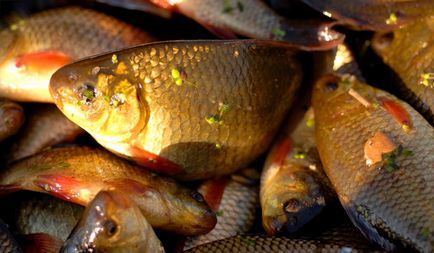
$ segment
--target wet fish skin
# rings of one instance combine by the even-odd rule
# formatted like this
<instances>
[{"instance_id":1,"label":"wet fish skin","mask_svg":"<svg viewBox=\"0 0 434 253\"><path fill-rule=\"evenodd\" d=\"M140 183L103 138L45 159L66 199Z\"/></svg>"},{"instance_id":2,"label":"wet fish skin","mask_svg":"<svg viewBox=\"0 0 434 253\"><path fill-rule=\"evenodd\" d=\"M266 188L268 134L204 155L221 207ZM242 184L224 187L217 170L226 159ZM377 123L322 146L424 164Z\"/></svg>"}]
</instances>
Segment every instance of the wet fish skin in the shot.
<instances>
[{"instance_id":1,"label":"wet fish skin","mask_svg":"<svg viewBox=\"0 0 434 253\"><path fill-rule=\"evenodd\" d=\"M10 163L16 160L35 154L44 149L60 143L73 141L77 137L85 132L84 130L66 118L60 110L56 106L48 104L33 104L25 107L26 121L24 125L15 136L11 139L11 145L7 146L2 152L2 156Z\"/></svg>"},{"instance_id":2,"label":"wet fish skin","mask_svg":"<svg viewBox=\"0 0 434 253\"><path fill-rule=\"evenodd\" d=\"M434 64L433 60L434 54L434 16L431 15L403 28L389 33L378 33L373 37L372 45L377 54L381 56L384 62L391 67L401 80L396 83L400 89L402 96L422 114L426 117L429 122L434 126Z\"/></svg>"},{"instance_id":3,"label":"wet fish skin","mask_svg":"<svg viewBox=\"0 0 434 253\"><path fill-rule=\"evenodd\" d=\"M431 15L434 10L434 3L429 0L412 0L408 1L392 0L357 0L353 1L337 0L301 0L305 3L324 14L339 21L344 24L347 24L354 28L365 30L382 31L386 30L390 31L404 26L413 22L423 16Z\"/></svg>"},{"instance_id":4,"label":"wet fish skin","mask_svg":"<svg viewBox=\"0 0 434 253\"><path fill-rule=\"evenodd\" d=\"M382 252L380 251L373 250L366 245L355 244L350 242L343 242L336 239L328 241L329 240L307 239L299 239L283 237L267 237L263 235L240 235L205 244L191 249L185 252L193 253L212 252L232 253L230 252L250 252L273 253L287 253L310 252L334 253L345 252L371 252Z\"/></svg>"},{"instance_id":5,"label":"wet fish skin","mask_svg":"<svg viewBox=\"0 0 434 253\"><path fill-rule=\"evenodd\" d=\"M4 207L1 213L1 217L9 224L13 233L22 235L37 234L41 233L50 235L60 239L63 243L65 241L80 218L84 210L84 207L60 199L46 194L31 192L19 192L9 196L1 202Z\"/></svg>"},{"instance_id":6,"label":"wet fish skin","mask_svg":"<svg viewBox=\"0 0 434 253\"><path fill-rule=\"evenodd\" d=\"M286 132L275 144L267 157L261 176L261 185L260 196L262 212L262 223L267 234L271 235L275 235L279 233L292 233L298 230L321 212L327 201L331 200L333 195L330 187L330 183L322 170L322 165L316 147L313 109L310 108L293 131L289 131L290 123L287 127Z\"/></svg>"},{"instance_id":7,"label":"wet fish skin","mask_svg":"<svg viewBox=\"0 0 434 253\"><path fill-rule=\"evenodd\" d=\"M251 38L260 39L269 39L283 41L294 44L307 50L325 50L335 47L343 41L344 35L333 30L334 23L320 20L305 20L301 21L293 20L288 20L279 15L266 5L263 1L257 0L226 0L222 1L204 0L182 0L184 1L149 0L157 5L170 10L175 10L193 19L220 37L227 39L232 39L236 38L236 34Z\"/></svg>"},{"instance_id":8,"label":"wet fish skin","mask_svg":"<svg viewBox=\"0 0 434 253\"><path fill-rule=\"evenodd\" d=\"M21 190L27 190L46 193L80 205L87 205L100 190L117 190L130 196L138 205L153 227L175 232L182 235L196 235L206 233L212 229L216 222L215 213L210 210L200 194L178 184L172 179L159 176L130 163L102 149L82 147L66 147L64 148L55 148L41 152L35 155L18 161L10 166L0 174L0 192L3 196L9 192Z\"/></svg>"},{"instance_id":9,"label":"wet fish skin","mask_svg":"<svg viewBox=\"0 0 434 253\"><path fill-rule=\"evenodd\" d=\"M0 30L0 97L6 97L16 101L53 102L48 89L49 80L54 71L63 65L77 59L92 55L152 41L154 40L151 36L136 28L114 18L92 10L78 7L68 7L50 10L35 14L27 19L12 25L8 29Z\"/></svg>"},{"instance_id":10,"label":"wet fish skin","mask_svg":"<svg viewBox=\"0 0 434 253\"><path fill-rule=\"evenodd\" d=\"M22 107L18 104L8 100L4 99L0 99L0 141L1 141L12 135L16 133L24 122L24 113Z\"/></svg>"},{"instance_id":11,"label":"wet fish skin","mask_svg":"<svg viewBox=\"0 0 434 253\"><path fill-rule=\"evenodd\" d=\"M432 252L434 243L433 229L434 223L434 209L433 204L434 174L432 169L434 162L434 130L425 119L410 106L384 91L373 88L350 77L342 77L331 75L319 80L313 93L313 105L315 112L316 136L320 156L327 174L336 191L343 206L353 222L367 238L388 250L394 250L398 244L422 252ZM386 155L382 160L371 165L366 157L365 146L379 131L388 137L395 145L407 150L407 155L397 155L392 168L388 167ZM348 93L350 87L361 97L357 99ZM389 104L395 104L395 111L388 108L385 101ZM402 115L407 115L407 121L401 121Z\"/></svg>"},{"instance_id":12,"label":"wet fish skin","mask_svg":"<svg viewBox=\"0 0 434 253\"><path fill-rule=\"evenodd\" d=\"M4 253L18 253L22 252L22 251L18 243L9 231L6 224L5 224L0 219L0 251Z\"/></svg>"},{"instance_id":13,"label":"wet fish skin","mask_svg":"<svg viewBox=\"0 0 434 253\"><path fill-rule=\"evenodd\" d=\"M79 222L65 243L60 252L66 253L91 252L101 252L165 252L159 240L155 234L152 228L136 204L126 196L119 192L101 191L95 197L85 210L83 215Z\"/></svg>"},{"instance_id":14,"label":"wet fish skin","mask_svg":"<svg viewBox=\"0 0 434 253\"><path fill-rule=\"evenodd\" d=\"M247 180L254 180L248 183L246 182L240 182L236 179L223 178L221 179L213 179L205 181L198 190L204 197L206 202L210 205L217 214L217 223L213 230L206 234L194 237L188 237L184 246L184 250L186 250L208 242L219 240L240 234L243 234L250 230L255 220L256 208L259 201L259 190L257 184L252 182L257 180L247 178ZM244 176L236 175L242 178L246 178Z\"/></svg>"},{"instance_id":15,"label":"wet fish skin","mask_svg":"<svg viewBox=\"0 0 434 253\"><path fill-rule=\"evenodd\" d=\"M238 40L236 41L182 41L153 43L76 62L58 70L51 79L50 89L56 104L68 118L90 133L101 145L113 152L136 161L142 165L182 180L193 180L228 174L247 165L266 150L292 101L301 79L301 67L294 48L284 43L252 40ZM88 72L96 68L101 70L96 73ZM90 95L90 99L84 96L85 93ZM123 97L119 103L119 96Z\"/></svg>"}]
</instances>

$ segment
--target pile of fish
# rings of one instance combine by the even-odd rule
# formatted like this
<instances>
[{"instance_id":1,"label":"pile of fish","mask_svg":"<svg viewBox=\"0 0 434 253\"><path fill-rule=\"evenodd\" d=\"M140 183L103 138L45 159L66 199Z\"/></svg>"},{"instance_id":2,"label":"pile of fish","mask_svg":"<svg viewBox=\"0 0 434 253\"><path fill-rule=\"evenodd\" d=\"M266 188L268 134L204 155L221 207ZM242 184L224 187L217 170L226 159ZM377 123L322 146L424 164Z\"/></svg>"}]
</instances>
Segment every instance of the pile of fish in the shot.
<instances>
[{"instance_id":1,"label":"pile of fish","mask_svg":"<svg viewBox=\"0 0 434 253\"><path fill-rule=\"evenodd\" d=\"M0 252L371 252L434 252L434 2L429 0L406 1L280 0L170 0L111 0L79 1L45 0L32 2L20 1L0 2L0 16L3 26L0 35Z\"/></svg>"}]
</instances>

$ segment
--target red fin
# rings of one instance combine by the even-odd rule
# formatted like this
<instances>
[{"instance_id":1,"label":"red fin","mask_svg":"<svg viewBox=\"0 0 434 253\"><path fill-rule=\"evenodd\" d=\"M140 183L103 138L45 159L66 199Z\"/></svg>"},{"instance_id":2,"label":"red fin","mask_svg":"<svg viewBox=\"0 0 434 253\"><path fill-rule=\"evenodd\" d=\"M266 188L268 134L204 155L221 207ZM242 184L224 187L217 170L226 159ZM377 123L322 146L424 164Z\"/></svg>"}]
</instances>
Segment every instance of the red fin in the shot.
<instances>
[{"instance_id":1,"label":"red fin","mask_svg":"<svg viewBox=\"0 0 434 253\"><path fill-rule=\"evenodd\" d=\"M142 195L148 191L152 188L132 179L124 178L120 179L118 179L106 181L107 185L114 187L118 191L131 194Z\"/></svg>"},{"instance_id":2,"label":"red fin","mask_svg":"<svg viewBox=\"0 0 434 253\"><path fill-rule=\"evenodd\" d=\"M218 37L222 39L236 39L238 38L236 34L227 28L220 27L216 27L208 24L202 23L200 24L203 26L212 33Z\"/></svg>"},{"instance_id":3,"label":"red fin","mask_svg":"<svg viewBox=\"0 0 434 253\"><path fill-rule=\"evenodd\" d=\"M44 52L36 52L32 53L24 54L16 58L15 64L17 68L25 68L26 70L39 72L56 70L61 67L71 62L72 58L64 53L56 51L48 51Z\"/></svg>"},{"instance_id":4,"label":"red fin","mask_svg":"<svg viewBox=\"0 0 434 253\"><path fill-rule=\"evenodd\" d=\"M22 248L24 253L58 253L63 245L63 241L57 237L44 233L37 233L33 234L21 235L17 238Z\"/></svg>"},{"instance_id":5,"label":"red fin","mask_svg":"<svg viewBox=\"0 0 434 253\"><path fill-rule=\"evenodd\" d=\"M94 197L102 188L100 184L96 183L90 179L89 182L86 182L77 178L58 175L40 175L34 180L34 184L41 189L49 194L70 202L76 203L81 205L85 205L91 201Z\"/></svg>"},{"instance_id":6,"label":"red fin","mask_svg":"<svg viewBox=\"0 0 434 253\"><path fill-rule=\"evenodd\" d=\"M381 97L379 99L382 105L395 119L403 128L407 129L411 129L412 127L412 122L409 114L406 109L401 106L400 104L393 100L388 98Z\"/></svg>"},{"instance_id":7,"label":"red fin","mask_svg":"<svg viewBox=\"0 0 434 253\"><path fill-rule=\"evenodd\" d=\"M214 180L210 180L206 182L200 187L200 191L204 197L204 198L207 203L211 208L214 211L218 211L224 191L228 182L228 178L221 178Z\"/></svg>"},{"instance_id":8,"label":"red fin","mask_svg":"<svg viewBox=\"0 0 434 253\"><path fill-rule=\"evenodd\" d=\"M132 157L137 163L146 167L156 172L171 175L181 174L184 170L178 165L174 163L169 160L157 155L137 147L131 147L130 150Z\"/></svg>"},{"instance_id":9,"label":"red fin","mask_svg":"<svg viewBox=\"0 0 434 253\"><path fill-rule=\"evenodd\" d=\"M289 153L292 152L292 139L289 137L285 137L284 139L280 141L277 145L277 148L273 150L272 160L271 163L273 164L280 165L278 166L282 165L286 158Z\"/></svg>"},{"instance_id":10,"label":"red fin","mask_svg":"<svg viewBox=\"0 0 434 253\"><path fill-rule=\"evenodd\" d=\"M2 197L12 193L16 192L20 190L23 190L22 185L19 183L16 183L12 184L0 185L0 197Z\"/></svg>"}]
</instances>

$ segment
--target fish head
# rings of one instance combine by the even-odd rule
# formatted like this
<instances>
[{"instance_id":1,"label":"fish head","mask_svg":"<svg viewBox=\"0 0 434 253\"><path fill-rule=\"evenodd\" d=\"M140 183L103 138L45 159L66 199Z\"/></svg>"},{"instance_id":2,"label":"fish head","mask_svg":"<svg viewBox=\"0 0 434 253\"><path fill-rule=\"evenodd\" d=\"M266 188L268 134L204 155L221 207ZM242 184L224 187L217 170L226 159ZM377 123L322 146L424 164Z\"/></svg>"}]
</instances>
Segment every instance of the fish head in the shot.
<instances>
[{"instance_id":1,"label":"fish head","mask_svg":"<svg viewBox=\"0 0 434 253\"><path fill-rule=\"evenodd\" d=\"M63 67L54 73L50 81L50 92L56 105L69 119L84 129L92 135L101 143L113 143L122 142L129 139L133 134L142 129L145 125L147 110L143 101L140 97L141 85L132 81L129 76L130 71L124 61L114 54L112 55L105 55L94 58L89 58Z\"/></svg>"},{"instance_id":2,"label":"fish head","mask_svg":"<svg viewBox=\"0 0 434 253\"><path fill-rule=\"evenodd\" d=\"M325 200L322 192L322 188L312 175L306 172L306 169L298 169L293 164L295 173L278 173L279 181L285 181L273 185L269 185L267 191L264 195L267 199L267 205L263 206L263 215L262 220L264 228L269 235L273 235L291 233L295 232L303 226L319 213L325 205Z\"/></svg>"},{"instance_id":3,"label":"fish head","mask_svg":"<svg viewBox=\"0 0 434 253\"><path fill-rule=\"evenodd\" d=\"M62 252L72 253L73 252L91 252L95 251L108 252L118 252L119 250L138 249L145 249L149 240L153 240L149 237L155 236L152 229L138 207L128 198L116 192L109 192L103 191L99 193L85 210L81 219L76 226L62 248Z\"/></svg>"}]
</instances>

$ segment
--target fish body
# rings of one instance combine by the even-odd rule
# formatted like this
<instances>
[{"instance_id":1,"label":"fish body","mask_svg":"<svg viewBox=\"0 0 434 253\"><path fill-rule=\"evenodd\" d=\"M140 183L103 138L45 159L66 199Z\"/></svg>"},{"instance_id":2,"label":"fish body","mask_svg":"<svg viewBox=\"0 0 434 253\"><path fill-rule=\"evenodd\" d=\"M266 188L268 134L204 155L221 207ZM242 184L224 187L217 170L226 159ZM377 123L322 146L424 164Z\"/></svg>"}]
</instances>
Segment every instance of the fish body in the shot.
<instances>
[{"instance_id":1,"label":"fish body","mask_svg":"<svg viewBox=\"0 0 434 253\"><path fill-rule=\"evenodd\" d=\"M302 120L298 123L296 129L292 132L287 129L285 136L281 137L270 152L265 163L261 178L261 189L260 194L262 213L262 221L265 231L270 235L287 232L295 232L308 222L319 213L326 204L326 199L330 200L332 194L328 193L330 184L322 169L322 165L316 147L313 109L309 109Z\"/></svg>"},{"instance_id":2,"label":"fish body","mask_svg":"<svg viewBox=\"0 0 434 253\"><path fill-rule=\"evenodd\" d=\"M317 146L326 173L338 195L341 203L353 222L367 238L388 250L394 250L398 245L423 252L432 252L434 243L433 229L434 223L434 155L434 130L424 118L411 107L388 93L371 87L358 81L354 77L330 75L318 80L313 95Z\"/></svg>"},{"instance_id":3,"label":"fish body","mask_svg":"<svg viewBox=\"0 0 434 253\"><path fill-rule=\"evenodd\" d=\"M56 198L47 194L43 194L31 192L21 192L13 194L5 199L2 199L2 203L5 207L1 212L2 218L10 224L11 230L14 234L24 235L35 234L48 234L59 239L63 242L65 241L82 215L84 209L82 206Z\"/></svg>"},{"instance_id":4,"label":"fish body","mask_svg":"<svg viewBox=\"0 0 434 253\"><path fill-rule=\"evenodd\" d=\"M4 99L0 99L0 141L1 141L14 134L17 132L24 122L24 113L22 107L18 104L8 100Z\"/></svg>"},{"instance_id":5,"label":"fish body","mask_svg":"<svg viewBox=\"0 0 434 253\"><path fill-rule=\"evenodd\" d=\"M218 252L226 253L237 252L250 252L273 253L288 253L311 252L333 253L352 252L382 252L373 249L366 245L355 243L350 240L348 241L341 241L335 238L330 240L312 239L304 239L280 237L269 237L262 235L238 235L236 236L198 246L185 252L193 253Z\"/></svg>"},{"instance_id":6,"label":"fish body","mask_svg":"<svg viewBox=\"0 0 434 253\"><path fill-rule=\"evenodd\" d=\"M239 234L243 234L250 230L255 220L256 208L259 201L258 191L258 187L254 184L247 179L247 181L241 182L236 178L241 177L242 179L247 178L238 174L235 178L224 178L205 181L197 190L203 195L205 200L217 214L217 223L213 230L206 234L194 237L188 237L184 246L184 250L186 250L202 244L230 237Z\"/></svg>"},{"instance_id":7,"label":"fish body","mask_svg":"<svg viewBox=\"0 0 434 253\"><path fill-rule=\"evenodd\" d=\"M434 12L434 2L430 0L411 0L407 1L397 0L355 0L351 1L339 0L301 0L305 3L327 16L338 20L340 23L347 24L354 28L365 30L371 30L375 31L384 30L393 30L404 26L422 17L430 15Z\"/></svg>"},{"instance_id":8,"label":"fish body","mask_svg":"<svg viewBox=\"0 0 434 253\"><path fill-rule=\"evenodd\" d=\"M209 208L199 193L188 189L178 184L172 179L158 176L111 154L105 150L83 147L67 147L47 150L30 157L20 160L10 165L8 169L3 171L0 176L0 192L4 195L10 192L24 189L27 190L46 193L80 205L87 205L100 190L117 190L128 195L137 203L152 226L184 235L194 235L206 233L212 229L216 222L215 214Z\"/></svg>"},{"instance_id":9,"label":"fish body","mask_svg":"<svg viewBox=\"0 0 434 253\"><path fill-rule=\"evenodd\" d=\"M165 252L159 240L155 234L151 226L141 212L137 205L126 196L117 192L100 191L95 197L85 210L83 216L65 243L60 252L68 253L89 252L114 252L119 253L123 252L152 253Z\"/></svg>"},{"instance_id":10,"label":"fish body","mask_svg":"<svg viewBox=\"0 0 434 253\"><path fill-rule=\"evenodd\" d=\"M175 10L193 19L218 36L227 39L235 39L237 34L250 38L259 39L267 39L285 41L307 49L329 49L334 47L343 41L344 36L336 31L332 30L333 23L321 21L301 21L287 20L275 12L262 1L258 0L190 0L178 1L152 0L150 1L166 9Z\"/></svg>"},{"instance_id":11,"label":"fish body","mask_svg":"<svg viewBox=\"0 0 434 253\"><path fill-rule=\"evenodd\" d=\"M376 53L380 55L385 63L390 66L399 77L401 82L398 86L400 88L402 96L422 114L426 117L429 122L434 125L434 24L434 16L432 15L424 18L421 18L416 22L401 29L388 33L379 33L373 38L372 45Z\"/></svg>"},{"instance_id":12,"label":"fish body","mask_svg":"<svg viewBox=\"0 0 434 253\"><path fill-rule=\"evenodd\" d=\"M50 76L60 67L74 60L88 56L152 41L152 37L140 30L114 18L92 10L75 7L69 7L61 9L54 9L38 13L28 18L16 23L5 29L0 31L0 97L5 97L18 101L53 102L48 89Z\"/></svg>"},{"instance_id":13,"label":"fish body","mask_svg":"<svg viewBox=\"0 0 434 253\"><path fill-rule=\"evenodd\" d=\"M10 141L11 144L5 148L2 155L8 163L34 154L48 147L64 142L72 141L77 137L85 132L83 129L66 118L60 110L56 106L48 104L32 104L25 107L26 121L20 131Z\"/></svg>"},{"instance_id":14,"label":"fish body","mask_svg":"<svg viewBox=\"0 0 434 253\"><path fill-rule=\"evenodd\" d=\"M0 251L3 253L18 253L22 252L22 251L18 243L9 231L6 224L4 224L1 220L0 223Z\"/></svg>"},{"instance_id":15,"label":"fish body","mask_svg":"<svg viewBox=\"0 0 434 253\"><path fill-rule=\"evenodd\" d=\"M228 174L247 165L266 150L290 105L301 80L301 67L294 48L282 43L251 40L239 41L182 41L153 43L80 61L64 67L53 75L50 85L51 92L56 104L69 119L80 126L93 136L101 145L113 152L131 159L144 166L183 180L193 180Z\"/></svg>"}]
</instances>

